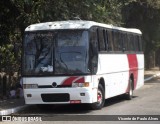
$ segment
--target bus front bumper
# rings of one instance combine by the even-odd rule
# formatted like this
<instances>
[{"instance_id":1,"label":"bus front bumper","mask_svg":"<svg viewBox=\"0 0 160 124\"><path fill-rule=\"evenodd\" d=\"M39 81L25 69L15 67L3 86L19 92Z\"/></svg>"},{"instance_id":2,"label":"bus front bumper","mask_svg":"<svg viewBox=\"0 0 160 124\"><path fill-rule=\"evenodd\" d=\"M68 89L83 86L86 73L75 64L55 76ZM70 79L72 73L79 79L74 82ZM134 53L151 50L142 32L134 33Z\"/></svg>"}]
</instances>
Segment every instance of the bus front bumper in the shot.
<instances>
[{"instance_id":1,"label":"bus front bumper","mask_svg":"<svg viewBox=\"0 0 160 124\"><path fill-rule=\"evenodd\" d=\"M95 88L89 89L91 88L84 88L79 87L75 88L53 88L35 89L24 89L24 93L25 103L28 104L65 104L82 103L92 103L97 101L97 89Z\"/></svg>"}]
</instances>

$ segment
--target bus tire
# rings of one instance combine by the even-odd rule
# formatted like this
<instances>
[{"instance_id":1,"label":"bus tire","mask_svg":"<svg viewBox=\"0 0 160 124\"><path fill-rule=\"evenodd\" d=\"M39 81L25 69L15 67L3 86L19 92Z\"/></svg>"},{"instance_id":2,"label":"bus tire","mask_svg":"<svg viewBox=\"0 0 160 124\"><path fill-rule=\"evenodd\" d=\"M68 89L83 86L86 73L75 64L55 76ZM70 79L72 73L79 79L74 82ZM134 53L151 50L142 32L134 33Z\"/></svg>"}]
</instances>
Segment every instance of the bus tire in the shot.
<instances>
[{"instance_id":1,"label":"bus tire","mask_svg":"<svg viewBox=\"0 0 160 124\"><path fill-rule=\"evenodd\" d=\"M129 93L128 91L125 95L125 97L127 100L131 100L133 97L133 80L131 78L129 81Z\"/></svg>"},{"instance_id":2,"label":"bus tire","mask_svg":"<svg viewBox=\"0 0 160 124\"><path fill-rule=\"evenodd\" d=\"M91 109L95 110L99 110L100 109L104 106L105 100L105 92L103 87L100 83L98 86L97 97L97 102L91 104Z\"/></svg>"}]
</instances>

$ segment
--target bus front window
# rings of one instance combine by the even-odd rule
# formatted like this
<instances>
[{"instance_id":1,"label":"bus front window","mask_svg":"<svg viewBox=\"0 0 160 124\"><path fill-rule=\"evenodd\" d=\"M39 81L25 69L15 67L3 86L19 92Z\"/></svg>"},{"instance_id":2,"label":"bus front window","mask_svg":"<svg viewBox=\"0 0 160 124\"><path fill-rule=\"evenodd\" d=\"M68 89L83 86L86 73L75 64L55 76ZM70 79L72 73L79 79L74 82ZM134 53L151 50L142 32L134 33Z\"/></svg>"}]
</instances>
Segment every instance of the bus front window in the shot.
<instances>
[{"instance_id":1,"label":"bus front window","mask_svg":"<svg viewBox=\"0 0 160 124\"><path fill-rule=\"evenodd\" d=\"M56 42L57 48L55 52L55 73L58 74L80 74L89 73L88 70L88 32L86 31L62 31L64 32L59 32L57 37Z\"/></svg>"},{"instance_id":2,"label":"bus front window","mask_svg":"<svg viewBox=\"0 0 160 124\"><path fill-rule=\"evenodd\" d=\"M23 72L26 74L44 73L52 73L53 71L53 61L52 63L53 57L52 55L53 51L53 34L49 33L30 33L25 35L24 50L24 56L23 63L24 61Z\"/></svg>"},{"instance_id":3,"label":"bus front window","mask_svg":"<svg viewBox=\"0 0 160 124\"><path fill-rule=\"evenodd\" d=\"M89 48L88 41L88 31L78 30L63 30L65 31L39 32L29 32L25 34L24 42L23 49L24 47L23 62L23 74L26 75L49 75L47 74L54 75L62 75L73 74L71 75L78 74L83 74L90 73L90 71L88 68L88 46Z\"/></svg>"}]
</instances>

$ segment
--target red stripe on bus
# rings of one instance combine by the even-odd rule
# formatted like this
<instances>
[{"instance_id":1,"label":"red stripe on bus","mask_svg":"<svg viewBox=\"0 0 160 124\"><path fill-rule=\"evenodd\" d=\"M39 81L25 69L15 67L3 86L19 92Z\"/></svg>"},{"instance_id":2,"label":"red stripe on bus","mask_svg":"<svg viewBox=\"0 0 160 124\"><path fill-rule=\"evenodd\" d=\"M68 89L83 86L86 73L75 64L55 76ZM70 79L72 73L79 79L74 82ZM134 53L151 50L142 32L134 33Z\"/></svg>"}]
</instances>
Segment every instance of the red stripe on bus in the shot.
<instances>
[{"instance_id":1,"label":"red stripe on bus","mask_svg":"<svg viewBox=\"0 0 160 124\"><path fill-rule=\"evenodd\" d=\"M62 85L72 85L72 82L77 78L79 77L76 76L74 77L70 77L66 79L63 81Z\"/></svg>"},{"instance_id":2,"label":"red stripe on bus","mask_svg":"<svg viewBox=\"0 0 160 124\"><path fill-rule=\"evenodd\" d=\"M136 54L129 54L127 55L129 66L129 79L132 73L134 77L134 89L135 89L137 85L138 73L138 63ZM127 92L129 90L129 86L128 85Z\"/></svg>"},{"instance_id":3,"label":"red stripe on bus","mask_svg":"<svg viewBox=\"0 0 160 124\"><path fill-rule=\"evenodd\" d=\"M84 83L85 82L84 77L80 77L82 78L78 78L78 79L73 82L75 83Z\"/></svg>"}]
</instances>

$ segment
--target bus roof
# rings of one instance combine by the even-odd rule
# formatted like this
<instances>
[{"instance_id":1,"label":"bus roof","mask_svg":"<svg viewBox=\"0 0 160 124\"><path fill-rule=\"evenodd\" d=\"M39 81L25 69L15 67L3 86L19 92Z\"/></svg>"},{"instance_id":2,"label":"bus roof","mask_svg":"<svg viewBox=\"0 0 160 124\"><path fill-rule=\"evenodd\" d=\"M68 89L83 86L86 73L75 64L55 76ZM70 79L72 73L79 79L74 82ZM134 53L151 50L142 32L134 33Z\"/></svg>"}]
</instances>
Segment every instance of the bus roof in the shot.
<instances>
[{"instance_id":1,"label":"bus roof","mask_svg":"<svg viewBox=\"0 0 160 124\"><path fill-rule=\"evenodd\" d=\"M34 24L31 25L26 28L25 31L36 31L40 30L38 31L49 30L64 29L88 29L92 27L93 26L98 26L107 28L112 29L119 30L127 32L137 33L138 34L142 34L140 30L138 29L134 29L128 28L118 27L111 25L101 23L93 22L95 21L90 21L74 20L71 20L67 21L61 21L49 22Z\"/></svg>"}]
</instances>

